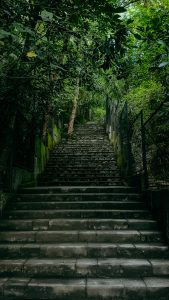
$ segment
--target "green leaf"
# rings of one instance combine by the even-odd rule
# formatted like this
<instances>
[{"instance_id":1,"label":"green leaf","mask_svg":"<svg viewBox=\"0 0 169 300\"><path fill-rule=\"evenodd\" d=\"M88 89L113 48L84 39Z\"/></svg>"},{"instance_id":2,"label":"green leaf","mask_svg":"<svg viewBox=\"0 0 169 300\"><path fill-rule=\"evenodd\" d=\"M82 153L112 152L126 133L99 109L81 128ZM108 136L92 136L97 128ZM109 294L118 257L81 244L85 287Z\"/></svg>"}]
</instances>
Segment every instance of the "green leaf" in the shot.
<instances>
[{"instance_id":1,"label":"green leaf","mask_svg":"<svg viewBox=\"0 0 169 300\"><path fill-rule=\"evenodd\" d=\"M138 34L137 33L133 33L134 37L139 40L142 40L142 37Z\"/></svg>"},{"instance_id":2,"label":"green leaf","mask_svg":"<svg viewBox=\"0 0 169 300\"><path fill-rule=\"evenodd\" d=\"M44 9L41 13L41 18L42 16L43 21L51 22L53 19L53 13L49 12L45 10Z\"/></svg>"},{"instance_id":3,"label":"green leaf","mask_svg":"<svg viewBox=\"0 0 169 300\"><path fill-rule=\"evenodd\" d=\"M23 33L28 33L32 35L35 33L27 26L24 26L24 25L20 23L14 22L15 29L20 32Z\"/></svg>"},{"instance_id":4,"label":"green leaf","mask_svg":"<svg viewBox=\"0 0 169 300\"><path fill-rule=\"evenodd\" d=\"M10 52L9 57L15 60L18 58L16 54L12 53L11 54Z\"/></svg>"},{"instance_id":5,"label":"green leaf","mask_svg":"<svg viewBox=\"0 0 169 300\"><path fill-rule=\"evenodd\" d=\"M169 50L169 48L167 44L164 42L166 41L160 40L157 42L162 45L162 46L168 50Z\"/></svg>"},{"instance_id":6,"label":"green leaf","mask_svg":"<svg viewBox=\"0 0 169 300\"><path fill-rule=\"evenodd\" d=\"M11 36L11 33L6 31L2 29L0 29L0 39L7 38L5 37Z\"/></svg>"},{"instance_id":7,"label":"green leaf","mask_svg":"<svg viewBox=\"0 0 169 300\"><path fill-rule=\"evenodd\" d=\"M161 68L167 66L169 64L169 60L168 62L163 62L159 64L160 69Z\"/></svg>"},{"instance_id":8,"label":"green leaf","mask_svg":"<svg viewBox=\"0 0 169 300\"><path fill-rule=\"evenodd\" d=\"M51 70L56 70L57 68L57 66L55 64L51 63L50 62L50 66Z\"/></svg>"},{"instance_id":9,"label":"green leaf","mask_svg":"<svg viewBox=\"0 0 169 300\"><path fill-rule=\"evenodd\" d=\"M37 56L37 54L33 51L28 51L26 55L28 58L36 58Z\"/></svg>"}]
</instances>

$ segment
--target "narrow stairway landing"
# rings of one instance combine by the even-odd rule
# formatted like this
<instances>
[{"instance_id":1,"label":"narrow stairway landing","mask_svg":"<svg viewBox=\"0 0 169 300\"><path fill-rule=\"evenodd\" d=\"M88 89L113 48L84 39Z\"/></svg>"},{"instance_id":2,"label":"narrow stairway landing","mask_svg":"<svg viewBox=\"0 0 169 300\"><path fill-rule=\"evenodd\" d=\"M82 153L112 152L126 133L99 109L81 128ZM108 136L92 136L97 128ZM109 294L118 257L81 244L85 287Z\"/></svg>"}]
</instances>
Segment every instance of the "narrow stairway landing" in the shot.
<instances>
[{"instance_id":1,"label":"narrow stairway landing","mask_svg":"<svg viewBox=\"0 0 169 300\"><path fill-rule=\"evenodd\" d=\"M19 190L12 207L8 209L0 223L0 300L21 299L90 300L169 300L169 250L162 233L158 228L157 222L153 219L151 214L147 209L138 192L135 188L127 186L119 174L112 149L105 134L103 127L92 123L78 126L72 139L61 143L53 152L44 173L39 178L38 186Z\"/></svg>"}]
</instances>

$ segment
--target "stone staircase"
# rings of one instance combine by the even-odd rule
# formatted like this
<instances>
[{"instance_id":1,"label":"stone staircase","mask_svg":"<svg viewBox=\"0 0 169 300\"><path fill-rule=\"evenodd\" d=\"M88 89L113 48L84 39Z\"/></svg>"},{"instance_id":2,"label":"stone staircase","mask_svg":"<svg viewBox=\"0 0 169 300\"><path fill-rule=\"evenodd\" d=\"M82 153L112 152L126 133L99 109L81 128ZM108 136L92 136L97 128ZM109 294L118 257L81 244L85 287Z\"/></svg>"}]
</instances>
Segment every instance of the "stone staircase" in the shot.
<instances>
[{"instance_id":1,"label":"stone staircase","mask_svg":"<svg viewBox=\"0 0 169 300\"><path fill-rule=\"evenodd\" d=\"M38 186L20 189L12 206L7 210L0 223L0 299L23 299L88 300L148 300L152 299L169 300L169 249L162 234L136 189L127 186L119 176L113 153L102 127L91 123L78 127L73 138L60 144L52 153L44 174L40 177Z\"/></svg>"},{"instance_id":2,"label":"stone staircase","mask_svg":"<svg viewBox=\"0 0 169 300\"><path fill-rule=\"evenodd\" d=\"M119 176L112 150L110 145L105 134L103 127L98 127L93 124L88 127L79 126L76 131L73 138L65 143L61 143L52 154L49 162L45 172L40 179L40 184L43 185L48 186L57 184L57 186L67 185L68 186L75 186L80 185L84 186L95 185L101 185L105 186L112 185L121 185L121 180Z\"/></svg>"}]
</instances>

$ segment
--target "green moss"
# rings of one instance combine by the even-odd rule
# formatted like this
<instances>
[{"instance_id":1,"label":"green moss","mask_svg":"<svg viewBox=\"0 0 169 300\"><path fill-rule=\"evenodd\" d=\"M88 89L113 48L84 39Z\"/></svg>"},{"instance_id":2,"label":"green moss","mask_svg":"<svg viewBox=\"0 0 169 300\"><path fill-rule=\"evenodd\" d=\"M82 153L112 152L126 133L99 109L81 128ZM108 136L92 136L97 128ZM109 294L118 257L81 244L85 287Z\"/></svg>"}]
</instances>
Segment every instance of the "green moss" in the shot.
<instances>
[{"instance_id":1,"label":"green moss","mask_svg":"<svg viewBox=\"0 0 169 300\"><path fill-rule=\"evenodd\" d=\"M48 132L47 139L47 145L44 144L41 138L37 137L35 143L35 148L36 160L35 165L36 163L35 170L35 177L39 174L43 172L44 169L49 158L49 154L50 152L53 148L60 140L61 134L60 136L60 131L53 122L53 135L52 135L49 133Z\"/></svg>"},{"instance_id":2,"label":"green moss","mask_svg":"<svg viewBox=\"0 0 169 300\"><path fill-rule=\"evenodd\" d=\"M30 186L35 185L36 181L38 175L42 173L46 165L49 158L50 151L52 151L53 147L59 142L60 138L60 131L53 122L52 124L53 126L53 130L52 135L48 132L47 139L47 143L45 144L42 139L42 137L36 136L35 141L35 149L34 166L34 170L30 171L24 169L18 168L13 168L12 179L12 190L17 190L18 186L22 185L26 186ZM0 210L2 205L3 207L4 200L0 202Z\"/></svg>"},{"instance_id":3,"label":"green moss","mask_svg":"<svg viewBox=\"0 0 169 300\"><path fill-rule=\"evenodd\" d=\"M117 156L117 164L120 169L123 167L124 167L125 161L124 162L124 158L122 154L123 153L118 153Z\"/></svg>"},{"instance_id":4,"label":"green moss","mask_svg":"<svg viewBox=\"0 0 169 300\"><path fill-rule=\"evenodd\" d=\"M53 141L55 146L60 140L61 136L61 132L60 131L56 126L57 125L54 125L53 130Z\"/></svg>"},{"instance_id":5,"label":"green moss","mask_svg":"<svg viewBox=\"0 0 169 300\"><path fill-rule=\"evenodd\" d=\"M50 151L53 147L53 140L50 134L48 132L48 148Z\"/></svg>"}]
</instances>

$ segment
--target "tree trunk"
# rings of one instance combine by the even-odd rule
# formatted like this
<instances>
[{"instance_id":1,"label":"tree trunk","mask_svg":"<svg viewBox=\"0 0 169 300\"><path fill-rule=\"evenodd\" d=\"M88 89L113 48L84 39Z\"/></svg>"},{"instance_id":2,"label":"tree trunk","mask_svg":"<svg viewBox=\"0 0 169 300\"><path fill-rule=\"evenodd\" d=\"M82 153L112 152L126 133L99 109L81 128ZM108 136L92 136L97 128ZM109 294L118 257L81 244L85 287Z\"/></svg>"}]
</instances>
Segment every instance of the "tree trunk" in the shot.
<instances>
[{"instance_id":1,"label":"tree trunk","mask_svg":"<svg viewBox=\"0 0 169 300\"><path fill-rule=\"evenodd\" d=\"M76 116L78 103L79 93L79 84L80 80L78 76L76 83L75 97L74 98L72 110L69 122L68 129L68 135L71 136L73 132L74 128L74 123Z\"/></svg>"}]
</instances>

